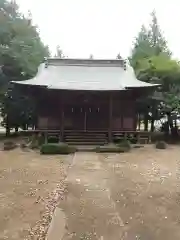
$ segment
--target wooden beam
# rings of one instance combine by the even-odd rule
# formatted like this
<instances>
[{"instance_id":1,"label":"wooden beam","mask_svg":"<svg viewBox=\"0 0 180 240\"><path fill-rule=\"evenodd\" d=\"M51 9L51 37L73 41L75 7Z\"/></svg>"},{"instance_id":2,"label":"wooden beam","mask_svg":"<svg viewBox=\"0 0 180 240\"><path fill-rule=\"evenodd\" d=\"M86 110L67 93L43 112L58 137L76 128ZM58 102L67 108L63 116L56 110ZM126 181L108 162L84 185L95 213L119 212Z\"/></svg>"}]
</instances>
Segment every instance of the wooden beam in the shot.
<instances>
[{"instance_id":1,"label":"wooden beam","mask_svg":"<svg viewBox=\"0 0 180 240\"><path fill-rule=\"evenodd\" d=\"M110 144L112 141L112 120L113 106L113 102L112 93L110 93L109 98L109 123L108 136L108 140Z\"/></svg>"}]
</instances>

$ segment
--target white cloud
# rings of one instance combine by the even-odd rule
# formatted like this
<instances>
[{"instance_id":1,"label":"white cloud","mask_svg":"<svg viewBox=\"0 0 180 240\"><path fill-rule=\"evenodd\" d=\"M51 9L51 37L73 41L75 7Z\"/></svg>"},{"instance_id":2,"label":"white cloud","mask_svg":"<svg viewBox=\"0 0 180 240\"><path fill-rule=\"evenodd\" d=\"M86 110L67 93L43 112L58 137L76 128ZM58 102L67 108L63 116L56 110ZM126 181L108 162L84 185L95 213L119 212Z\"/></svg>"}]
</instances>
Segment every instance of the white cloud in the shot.
<instances>
[{"instance_id":1,"label":"white cloud","mask_svg":"<svg viewBox=\"0 0 180 240\"><path fill-rule=\"evenodd\" d=\"M32 12L34 22L39 26L42 38L45 43L48 44L54 52L56 45L60 45L67 56L72 57L88 57L91 53L97 58L115 58L119 51L123 57L127 57L130 51L133 39L139 30L142 23L147 23L149 19L149 14L155 7L159 21L159 22L171 49L176 57L180 57L180 46L179 48L180 33L176 27L180 21L180 17L179 12L180 4L179 0L173 0L166 2L162 0L153 0L149 1L145 0L78 0L53 0L49 1L45 0L18 0L22 11L27 13L28 9Z\"/></svg>"}]
</instances>

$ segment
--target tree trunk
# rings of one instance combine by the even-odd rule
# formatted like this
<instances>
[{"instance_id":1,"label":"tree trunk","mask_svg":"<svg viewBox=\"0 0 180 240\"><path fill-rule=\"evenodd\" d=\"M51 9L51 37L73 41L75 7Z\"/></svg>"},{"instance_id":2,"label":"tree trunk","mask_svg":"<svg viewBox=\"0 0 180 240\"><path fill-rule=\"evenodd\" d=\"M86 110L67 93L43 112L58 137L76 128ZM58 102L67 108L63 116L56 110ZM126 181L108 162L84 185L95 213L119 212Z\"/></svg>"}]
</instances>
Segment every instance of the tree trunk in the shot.
<instances>
[{"instance_id":1,"label":"tree trunk","mask_svg":"<svg viewBox=\"0 0 180 240\"><path fill-rule=\"evenodd\" d=\"M23 124L22 128L24 131L28 129L27 128L26 124Z\"/></svg>"},{"instance_id":2,"label":"tree trunk","mask_svg":"<svg viewBox=\"0 0 180 240\"><path fill-rule=\"evenodd\" d=\"M154 132L154 122L155 122L153 118L151 120L151 132Z\"/></svg>"},{"instance_id":3,"label":"tree trunk","mask_svg":"<svg viewBox=\"0 0 180 240\"><path fill-rule=\"evenodd\" d=\"M170 128L170 129L172 133L173 125L172 118L171 117L171 113L169 113L171 112L167 113L168 124Z\"/></svg>"},{"instance_id":4,"label":"tree trunk","mask_svg":"<svg viewBox=\"0 0 180 240\"><path fill-rule=\"evenodd\" d=\"M138 128L139 132L141 128L141 121L140 114L138 114Z\"/></svg>"},{"instance_id":5,"label":"tree trunk","mask_svg":"<svg viewBox=\"0 0 180 240\"><path fill-rule=\"evenodd\" d=\"M6 124L6 137L9 137L10 135L10 128L8 124Z\"/></svg>"},{"instance_id":6,"label":"tree trunk","mask_svg":"<svg viewBox=\"0 0 180 240\"><path fill-rule=\"evenodd\" d=\"M177 119L175 119L175 128L177 128Z\"/></svg>"},{"instance_id":7,"label":"tree trunk","mask_svg":"<svg viewBox=\"0 0 180 240\"><path fill-rule=\"evenodd\" d=\"M144 116L144 131L148 131L148 115L147 112Z\"/></svg>"},{"instance_id":8,"label":"tree trunk","mask_svg":"<svg viewBox=\"0 0 180 240\"><path fill-rule=\"evenodd\" d=\"M9 121L9 117L7 115L6 120L6 137L9 137L10 135L10 130Z\"/></svg>"}]
</instances>

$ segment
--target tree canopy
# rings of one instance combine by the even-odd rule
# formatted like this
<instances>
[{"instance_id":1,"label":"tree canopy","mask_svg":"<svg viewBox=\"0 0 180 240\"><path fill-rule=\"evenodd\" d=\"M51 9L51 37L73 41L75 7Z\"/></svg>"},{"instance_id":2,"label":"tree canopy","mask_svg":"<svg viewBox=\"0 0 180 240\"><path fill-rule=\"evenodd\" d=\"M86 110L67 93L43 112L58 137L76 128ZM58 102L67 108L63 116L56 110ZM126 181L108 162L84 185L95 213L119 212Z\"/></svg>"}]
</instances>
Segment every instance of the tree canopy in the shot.
<instances>
[{"instance_id":1,"label":"tree canopy","mask_svg":"<svg viewBox=\"0 0 180 240\"><path fill-rule=\"evenodd\" d=\"M180 109L180 86L180 67L179 62L173 59L170 49L168 48L168 44L160 28L157 17L154 10L151 14L151 22L146 28L143 24L133 44L133 48L129 60L135 71L136 75L138 79L147 82L161 84L161 87L155 92L153 96L144 100L140 103L141 114L143 113L146 124L145 130L147 130L147 125L148 119L151 120L154 125L154 121L167 114L170 122L170 117L171 113L175 111L178 112ZM158 110L160 111L155 111L154 109Z\"/></svg>"},{"instance_id":2,"label":"tree canopy","mask_svg":"<svg viewBox=\"0 0 180 240\"><path fill-rule=\"evenodd\" d=\"M138 68L139 60L147 58L154 56L164 55L170 57L171 57L171 51L169 50L167 42L164 37L160 28L155 11L154 10L151 14L151 22L147 28L143 24L138 35L135 39L134 44L133 42L133 47L131 55L129 58L131 65L136 69Z\"/></svg>"},{"instance_id":3,"label":"tree canopy","mask_svg":"<svg viewBox=\"0 0 180 240\"><path fill-rule=\"evenodd\" d=\"M15 1L0 0L0 21L1 25L0 30L0 64L1 68L0 75L1 101L1 111L4 118L4 122L7 127L8 124L8 128L13 127L12 125L11 116L19 115L12 119L16 119L16 123L18 126L19 119L22 118L22 112L27 116L28 106L23 103L21 94L17 93L16 89L12 87L8 91L9 82L13 80L22 80L27 79L35 75L37 71L37 68L42 61L49 55L48 47L43 44L40 37L38 28L32 24L31 14L26 18L19 10L19 8Z\"/></svg>"}]
</instances>

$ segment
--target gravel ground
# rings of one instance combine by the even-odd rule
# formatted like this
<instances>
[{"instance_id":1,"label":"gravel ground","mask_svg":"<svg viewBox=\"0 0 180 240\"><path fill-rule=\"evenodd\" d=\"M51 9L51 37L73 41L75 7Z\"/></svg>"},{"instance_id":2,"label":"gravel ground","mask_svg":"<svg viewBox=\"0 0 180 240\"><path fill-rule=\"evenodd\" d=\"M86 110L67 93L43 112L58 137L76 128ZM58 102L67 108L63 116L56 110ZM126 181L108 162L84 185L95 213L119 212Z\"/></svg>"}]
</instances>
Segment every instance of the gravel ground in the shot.
<instances>
[{"instance_id":1,"label":"gravel ground","mask_svg":"<svg viewBox=\"0 0 180 240\"><path fill-rule=\"evenodd\" d=\"M63 209L67 219L66 226L66 232L62 240L80 240L84 239L97 240L167 240L171 239L176 240L180 240L180 230L179 226L180 220L180 187L179 183L180 165L180 146L174 147L170 146L165 150L158 150L151 146L146 146L145 148L139 149L134 149L131 153L117 154L76 153L73 164L68 173L67 182L68 191L65 200L60 202L59 207Z\"/></svg>"},{"instance_id":2,"label":"gravel ground","mask_svg":"<svg viewBox=\"0 0 180 240\"><path fill-rule=\"evenodd\" d=\"M45 234L55 207L59 201L59 200L63 198L63 192L66 185L65 182L67 167L71 160L72 156L67 156L46 157L32 151L28 152L23 152L18 149L13 151L8 152L0 151L0 162L1 160L0 169L0 239L9 239L13 240L30 239L45 239Z\"/></svg>"},{"instance_id":3,"label":"gravel ground","mask_svg":"<svg viewBox=\"0 0 180 240\"><path fill-rule=\"evenodd\" d=\"M179 158L180 154L180 146L173 147L171 146L165 150L158 150L151 146L147 146L141 149L133 149L131 153L116 154L76 153L75 156L50 156L46 157L34 152L23 152L19 150L8 152L0 152L1 163L0 170L0 239L25 240L44 240L54 210L57 205L63 210L66 217L66 225L63 240L81 240L85 239L98 240L167 240L171 239L176 240L180 240L180 230L179 226L180 220L180 162ZM70 167L67 172L68 165Z\"/></svg>"}]
</instances>

